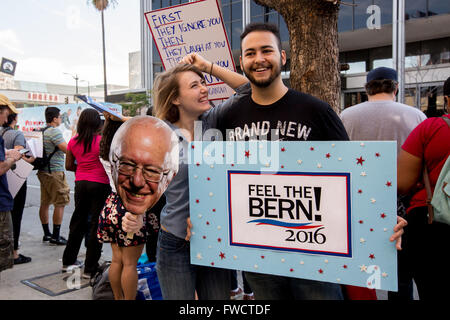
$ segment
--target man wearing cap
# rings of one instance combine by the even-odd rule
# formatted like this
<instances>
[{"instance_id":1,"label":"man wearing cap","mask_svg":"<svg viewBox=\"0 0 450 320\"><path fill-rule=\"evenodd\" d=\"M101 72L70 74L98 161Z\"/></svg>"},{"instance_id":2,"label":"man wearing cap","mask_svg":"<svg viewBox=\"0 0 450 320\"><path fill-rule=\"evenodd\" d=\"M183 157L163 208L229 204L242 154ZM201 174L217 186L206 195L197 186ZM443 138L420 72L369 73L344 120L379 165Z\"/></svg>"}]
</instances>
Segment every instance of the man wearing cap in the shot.
<instances>
[{"instance_id":1,"label":"man wearing cap","mask_svg":"<svg viewBox=\"0 0 450 320\"><path fill-rule=\"evenodd\" d=\"M368 96L368 101L355 105L344 110L341 114L341 118L351 140L378 140L380 141L393 140L397 141L397 152L399 152L402 144L411 131L421 122L426 119L425 114L418 109L407 105L395 102L395 98L398 90L397 73L394 69L384 67L380 67L370 71L367 75L367 82L365 85L366 92Z\"/></svg>"},{"instance_id":2,"label":"man wearing cap","mask_svg":"<svg viewBox=\"0 0 450 320\"><path fill-rule=\"evenodd\" d=\"M425 114L417 108L400 103L395 102L395 98L398 91L397 72L393 69L385 67L380 67L370 71L367 75L367 82L365 85L366 92L368 96L368 101L355 105L344 110L341 114L342 121L351 140L397 141L397 155L400 151L402 145L412 130L426 118ZM412 283L407 280L403 281L402 273L403 261L403 254L400 250L398 254L399 282L399 293L389 293L389 299L399 298L412 299ZM399 197L397 202L399 215L404 217L404 211L407 204L407 199Z\"/></svg>"},{"instance_id":3,"label":"man wearing cap","mask_svg":"<svg viewBox=\"0 0 450 320\"><path fill-rule=\"evenodd\" d=\"M13 149L11 150L5 150L3 138L0 135L0 272L13 267L14 262L13 247L13 234L11 212L14 203L13 198L10 193L8 187L6 172L14 166L15 162L21 159L22 156L19 151ZM3 125L7 120L9 113L18 113L18 111L6 96L0 94L0 125Z\"/></svg>"}]
</instances>

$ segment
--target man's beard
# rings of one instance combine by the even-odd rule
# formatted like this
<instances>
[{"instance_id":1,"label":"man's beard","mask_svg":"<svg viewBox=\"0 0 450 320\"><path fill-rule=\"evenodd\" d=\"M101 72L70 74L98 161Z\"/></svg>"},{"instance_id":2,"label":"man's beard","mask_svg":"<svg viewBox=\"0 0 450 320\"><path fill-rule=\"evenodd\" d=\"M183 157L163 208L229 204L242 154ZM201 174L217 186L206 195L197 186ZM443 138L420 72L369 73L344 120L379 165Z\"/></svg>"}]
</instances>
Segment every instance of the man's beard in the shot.
<instances>
[{"instance_id":1,"label":"man's beard","mask_svg":"<svg viewBox=\"0 0 450 320\"><path fill-rule=\"evenodd\" d=\"M278 66L273 66L275 65L270 64L271 70L272 71L270 75L267 79L263 80L256 80L251 73L244 68L243 69L244 73L251 83L258 87L263 88L265 88L272 84L272 83L281 73L281 68L282 62L280 58L280 62Z\"/></svg>"}]
</instances>

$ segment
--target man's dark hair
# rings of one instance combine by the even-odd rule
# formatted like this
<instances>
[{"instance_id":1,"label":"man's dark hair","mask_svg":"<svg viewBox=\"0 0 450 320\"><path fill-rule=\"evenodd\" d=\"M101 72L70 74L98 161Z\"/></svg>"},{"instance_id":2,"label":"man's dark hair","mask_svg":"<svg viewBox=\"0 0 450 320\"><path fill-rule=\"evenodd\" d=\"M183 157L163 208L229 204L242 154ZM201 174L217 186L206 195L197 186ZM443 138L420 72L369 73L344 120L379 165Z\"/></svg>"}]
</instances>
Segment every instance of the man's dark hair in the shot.
<instances>
[{"instance_id":1,"label":"man's dark hair","mask_svg":"<svg viewBox=\"0 0 450 320\"><path fill-rule=\"evenodd\" d=\"M450 98L450 76L444 83L443 90L443 95L445 96L449 96Z\"/></svg>"},{"instance_id":2,"label":"man's dark hair","mask_svg":"<svg viewBox=\"0 0 450 320\"><path fill-rule=\"evenodd\" d=\"M375 95L381 93L388 93L388 94L392 93L396 90L397 86L398 83L396 81L388 79L384 79L382 80L372 80L365 84L366 93L370 96Z\"/></svg>"},{"instance_id":3,"label":"man's dark hair","mask_svg":"<svg viewBox=\"0 0 450 320\"><path fill-rule=\"evenodd\" d=\"M3 110L8 109L10 108L6 105L0 105L0 112L3 112Z\"/></svg>"},{"instance_id":4,"label":"man's dark hair","mask_svg":"<svg viewBox=\"0 0 450 320\"><path fill-rule=\"evenodd\" d=\"M257 22L253 23L247 24L244 30L240 36L241 50L242 52L242 42L243 40L249 33L257 31L265 31L270 32L276 36L277 42L279 50L280 51L282 50L281 39L279 30L277 26L273 24L269 23L264 23Z\"/></svg>"},{"instance_id":5,"label":"man's dark hair","mask_svg":"<svg viewBox=\"0 0 450 320\"><path fill-rule=\"evenodd\" d=\"M54 118L58 118L60 114L60 109L59 109L56 107L47 107L45 110L45 115L46 123L50 123L52 122Z\"/></svg>"}]
</instances>

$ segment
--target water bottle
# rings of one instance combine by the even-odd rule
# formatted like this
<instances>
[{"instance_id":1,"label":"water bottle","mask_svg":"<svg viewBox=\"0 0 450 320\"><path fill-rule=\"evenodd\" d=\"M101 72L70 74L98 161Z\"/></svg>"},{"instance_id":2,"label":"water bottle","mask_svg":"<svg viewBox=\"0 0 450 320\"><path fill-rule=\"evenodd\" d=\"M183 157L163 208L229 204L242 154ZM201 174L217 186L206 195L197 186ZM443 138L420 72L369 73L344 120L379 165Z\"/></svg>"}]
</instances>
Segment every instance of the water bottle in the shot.
<instances>
[{"instance_id":1,"label":"water bottle","mask_svg":"<svg viewBox=\"0 0 450 320\"><path fill-rule=\"evenodd\" d=\"M152 300L152 298L147 282L146 278L143 278L138 280L138 289L142 294L145 300Z\"/></svg>"}]
</instances>

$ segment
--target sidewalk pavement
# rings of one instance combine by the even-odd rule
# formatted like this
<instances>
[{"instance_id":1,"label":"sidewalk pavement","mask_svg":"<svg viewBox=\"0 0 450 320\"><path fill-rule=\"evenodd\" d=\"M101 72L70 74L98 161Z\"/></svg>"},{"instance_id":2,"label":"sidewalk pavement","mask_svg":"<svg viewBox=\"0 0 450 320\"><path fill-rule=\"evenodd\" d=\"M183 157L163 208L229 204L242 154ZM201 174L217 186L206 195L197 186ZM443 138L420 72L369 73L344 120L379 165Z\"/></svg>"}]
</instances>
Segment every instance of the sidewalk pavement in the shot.
<instances>
[{"instance_id":1,"label":"sidewalk pavement","mask_svg":"<svg viewBox=\"0 0 450 320\"><path fill-rule=\"evenodd\" d=\"M42 242L43 232L39 216L40 191L39 186L39 182L33 172L28 179L27 198L23 215L21 227L20 244L19 253L32 258L31 262L26 264L16 265L11 269L6 270L0 273L0 300L91 300L92 290L90 286L70 292L55 296L48 295L22 283L21 281L51 274L57 272L61 272L62 264L62 257L65 246L57 246L51 245L47 242ZM69 225L70 219L74 209L73 191L74 189L73 174L67 173L67 179L72 191L69 205L65 207L63 222L61 228L61 235L68 239ZM104 244L101 260L111 260L112 252L109 244ZM79 252L78 260L84 260L85 252L84 241ZM52 218L53 208L51 205L50 210L50 230L52 227Z\"/></svg>"}]
</instances>

